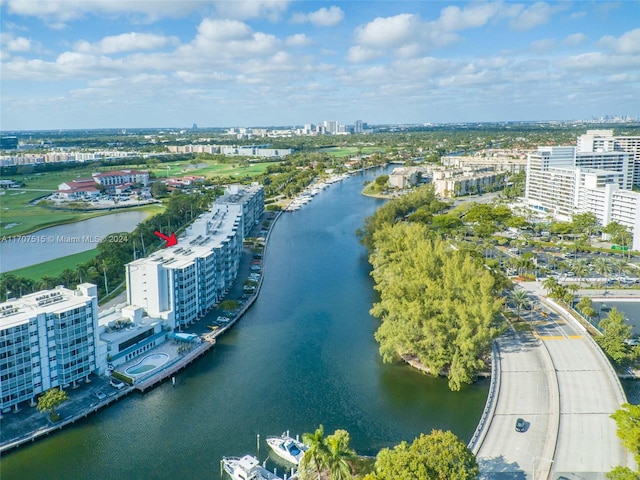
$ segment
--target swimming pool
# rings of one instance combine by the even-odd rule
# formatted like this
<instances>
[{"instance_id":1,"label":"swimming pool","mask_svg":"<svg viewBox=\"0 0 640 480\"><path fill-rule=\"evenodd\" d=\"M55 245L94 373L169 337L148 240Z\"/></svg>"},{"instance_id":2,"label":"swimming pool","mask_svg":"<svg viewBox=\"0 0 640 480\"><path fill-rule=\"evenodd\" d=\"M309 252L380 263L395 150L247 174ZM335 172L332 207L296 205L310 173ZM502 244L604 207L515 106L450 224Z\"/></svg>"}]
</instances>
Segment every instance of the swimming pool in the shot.
<instances>
[{"instance_id":1,"label":"swimming pool","mask_svg":"<svg viewBox=\"0 0 640 480\"><path fill-rule=\"evenodd\" d=\"M165 364L169 360L169 355L165 353L156 353L145 356L141 361L125 370L125 373L129 375L138 375L149 372Z\"/></svg>"}]
</instances>

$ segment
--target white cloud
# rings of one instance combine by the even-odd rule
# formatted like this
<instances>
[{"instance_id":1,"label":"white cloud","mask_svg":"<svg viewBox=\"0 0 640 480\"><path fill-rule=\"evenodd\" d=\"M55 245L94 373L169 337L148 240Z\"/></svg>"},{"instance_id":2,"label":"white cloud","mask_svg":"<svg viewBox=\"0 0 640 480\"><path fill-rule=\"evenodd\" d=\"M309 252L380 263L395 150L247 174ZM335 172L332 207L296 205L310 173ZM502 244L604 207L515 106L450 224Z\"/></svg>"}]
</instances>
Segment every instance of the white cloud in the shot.
<instances>
[{"instance_id":1,"label":"white cloud","mask_svg":"<svg viewBox=\"0 0 640 480\"><path fill-rule=\"evenodd\" d=\"M93 52L103 54L108 54L144 50L156 50L176 41L164 36L158 35L132 32L103 38L100 42L92 44L83 40L76 43L74 47L76 51L88 53Z\"/></svg>"},{"instance_id":2,"label":"white cloud","mask_svg":"<svg viewBox=\"0 0 640 480\"><path fill-rule=\"evenodd\" d=\"M555 41L552 39L540 39L531 43L531 50L538 53L542 53L550 51L555 45Z\"/></svg>"},{"instance_id":3,"label":"white cloud","mask_svg":"<svg viewBox=\"0 0 640 480\"><path fill-rule=\"evenodd\" d=\"M587 38L586 34L580 33L576 33L574 34L568 35L563 41L564 44L571 47L576 47L586 42Z\"/></svg>"},{"instance_id":4,"label":"white cloud","mask_svg":"<svg viewBox=\"0 0 640 480\"><path fill-rule=\"evenodd\" d=\"M570 57L559 62L559 66L573 70L592 71L599 74L604 72L602 71L609 68L608 74L611 70L626 69L636 69L640 63L640 55L633 56L631 55L610 55L599 52L591 52Z\"/></svg>"},{"instance_id":5,"label":"white cloud","mask_svg":"<svg viewBox=\"0 0 640 480\"><path fill-rule=\"evenodd\" d=\"M192 12L203 7L203 2L196 0L184 0L179 2L167 1L140 1L118 0L5 0L9 13L26 16L33 16L39 18L50 26L61 28L64 23L84 17L88 14L127 15L134 14L141 15L148 21L154 21L164 17L169 17L173 18L187 16Z\"/></svg>"},{"instance_id":6,"label":"white cloud","mask_svg":"<svg viewBox=\"0 0 640 480\"><path fill-rule=\"evenodd\" d=\"M367 24L356 28L355 37L357 43L370 47L385 48L398 47L407 42L415 38L419 33L422 27L422 23L417 15L413 14L401 14L391 17L378 17Z\"/></svg>"},{"instance_id":7,"label":"white cloud","mask_svg":"<svg viewBox=\"0 0 640 480\"><path fill-rule=\"evenodd\" d=\"M308 22L318 27L327 27L334 26L341 22L344 18L344 13L340 7L334 6L328 7L330 8L323 7L316 11L307 14L303 13L294 13L291 18L291 22L299 24Z\"/></svg>"},{"instance_id":8,"label":"white cloud","mask_svg":"<svg viewBox=\"0 0 640 480\"><path fill-rule=\"evenodd\" d=\"M341 22L344 18L344 13L341 8L336 6L332 6L328 8L328 9L324 7L314 12L308 14L309 21L316 26L327 27L336 25Z\"/></svg>"},{"instance_id":9,"label":"white cloud","mask_svg":"<svg viewBox=\"0 0 640 480\"><path fill-rule=\"evenodd\" d=\"M517 30L527 30L547 23L550 19L553 13L552 9L546 2L536 2L524 10L515 18L510 23L511 27Z\"/></svg>"},{"instance_id":10,"label":"white cloud","mask_svg":"<svg viewBox=\"0 0 640 480\"><path fill-rule=\"evenodd\" d=\"M198 27L198 38L208 42L221 42L239 40L245 40L251 38L252 30L247 24L236 20L221 20L208 18L202 21Z\"/></svg>"},{"instance_id":11,"label":"white cloud","mask_svg":"<svg viewBox=\"0 0 640 480\"><path fill-rule=\"evenodd\" d=\"M288 46L308 46L313 44L312 40L304 34L295 34L290 36L285 39L285 44Z\"/></svg>"},{"instance_id":12,"label":"white cloud","mask_svg":"<svg viewBox=\"0 0 640 480\"><path fill-rule=\"evenodd\" d=\"M0 44L3 50L5 50L8 52L29 52L32 48L32 43L30 39L23 37L16 37L10 33L0 33Z\"/></svg>"},{"instance_id":13,"label":"white cloud","mask_svg":"<svg viewBox=\"0 0 640 480\"><path fill-rule=\"evenodd\" d=\"M220 72L198 73L190 71L179 70L175 72L175 76L182 81L186 83L206 83L208 84L214 82L228 82L232 78L230 75Z\"/></svg>"},{"instance_id":14,"label":"white cloud","mask_svg":"<svg viewBox=\"0 0 640 480\"><path fill-rule=\"evenodd\" d=\"M374 59L378 58L383 54L379 51L364 46L358 45L354 46L350 47L346 55L346 59L350 62L355 63L360 63L370 61Z\"/></svg>"},{"instance_id":15,"label":"white cloud","mask_svg":"<svg viewBox=\"0 0 640 480\"><path fill-rule=\"evenodd\" d=\"M637 82L640 78L640 76L636 74L626 73L617 74L611 75L607 77L607 81L613 83L630 83Z\"/></svg>"},{"instance_id":16,"label":"white cloud","mask_svg":"<svg viewBox=\"0 0 640 480\"><path fill-rule=\"evenodd\" d=\"M619 53L640 53L640 28L626 32L618 38L611 36L606 36L602 37L599 43L600 45L610 49Z\"/></svg>"},{"instance_id":17,"label":"white cloud","mask_svg":"<svg viewBox=\"0 0 640 480\"><path fill-rule=\"evenodd\" d=\"M441 28L446 31L456 31L483 26L500 11L501 4L497 3L475 3L461 9L456 6L449 6L442 9L438 23Z\"/></svg>"},{"instance_id":18,"label":"white cloud","mask_svg":"<svg viewBox=\"0 0 640 480\"><path fill-rule=\"evenodd\" d=\"M281 15L286 11L291 0L222 0L214 2L216 9L221 16L234 19L244 19L264 17L272 21L276 21L280 19Z\"/></svg>"}]
</instances>

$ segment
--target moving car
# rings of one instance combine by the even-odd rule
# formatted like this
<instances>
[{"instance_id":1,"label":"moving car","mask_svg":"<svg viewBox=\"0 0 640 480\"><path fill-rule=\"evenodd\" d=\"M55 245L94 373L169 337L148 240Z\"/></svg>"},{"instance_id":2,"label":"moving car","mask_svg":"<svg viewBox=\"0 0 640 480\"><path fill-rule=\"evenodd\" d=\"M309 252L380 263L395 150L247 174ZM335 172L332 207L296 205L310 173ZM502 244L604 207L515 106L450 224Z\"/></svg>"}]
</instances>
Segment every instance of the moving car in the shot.
<instances>
[{"instance_id":1,"label":"moving car","mask_svg":"<svg viewBox=\"0 0 640 480\"><path fill-rule=\"evenodd\" d=\"M515 430L518 432L524 432L525 428L525 423L524 419L520 418L519 417L516 421Z\"/></svg>"}]
</instances>

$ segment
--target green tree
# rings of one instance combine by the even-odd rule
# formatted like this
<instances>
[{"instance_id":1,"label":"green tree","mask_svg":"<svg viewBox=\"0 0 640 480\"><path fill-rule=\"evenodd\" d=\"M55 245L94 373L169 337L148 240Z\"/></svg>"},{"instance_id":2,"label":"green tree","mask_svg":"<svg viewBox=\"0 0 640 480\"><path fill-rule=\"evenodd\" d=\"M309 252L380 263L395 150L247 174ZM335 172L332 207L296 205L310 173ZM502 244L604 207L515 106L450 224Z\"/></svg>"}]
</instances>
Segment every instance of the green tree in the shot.
<instances>
[{"instance_id":1,"label":"green tree","mask_svg":"<svg viewBox=\"0 0 640 480\"><path fill-rule=\"evenodd\" d=\"M168 192L168 189L166 185L162 182L158 180L154 182L153 182L151 186L151 193L154 198L160 198L166 196Z\"/></svg>"},{"instance_id":2,"label":"green tree","mask_svg":"<svg viewBox=\"0 0 640 480\"><path fill-rule=\"evenodd\" d=\"M588 274L590 270L589 264L587 259L579 259L573 264L572 270L578 277L579 284L578 285L580 289L583 281Z\"/></svg>"},{"instance_id":3,"label":"green tree","mask_svg":"<svg viewBox=\"0 0 640 480\"><path fill-rule=\"evenodd\" d=\"M617 466L610 472L605 475L608 480L640 480L640 475L629 468L625 467Z\"/></svg>"},{"instance_id":4,"label":"green tree","mask_svg":"<svg viewBox=\"0 0 640 480\"><path fill-rule=\"evenodd\" d=\"M327 448L326 462L330 475L330 480L351 480L352 476L351 471L350 460L355 457L355 452L349 447L350 439L349 433L345 430L336 430L333 434L326 437L326 450Z\"/></svg>"},{"instance_id":5,"label":"green tree","mask_svg":"<svg viewBox=\"0 0 640 480\"><path fill-rule=\"evenodd\" d=\"M450 241L428 238L428 229L425 225L400 223L383 227L374 234L375 251L369 256L373 268L372 275L376 283L374 288L380 292L380 301L374 304L371 313L383 321L375 334L384 361L391 362L407 353L415 354L431 373L436 375L446 369L449 374L449 387L458 391L463 383L471 383L477 370L484 367L481 357L490 348L491 340L497 333L493 322L501 308L501 300L497 299L496 282L491 272L484 267L483 261L464 249L452 249Z\"/></svg>"},{"instance_id":6,"label":"green tree","mask_svg":"<svg viewBox=\"0 0 640 480\"><path fill-rule=\"evenodd\" d=\"M450 431L433 430L430 435L421 434L410 446L405 441L391 449L386 448L380 451L377 456L372 477L376 480L461 480L476 479L480 473L475 457L465 444L461 441Z\"/></svg>"},{"instance_id":7,"label":"green tree","mask_svg":"<svg viewBox=\"0 0 640 480\"><path fill-rule=\"evenodd\" d=\"M389 179L389 175L381 175L377 177L376 178L374 182L380 188L384 188L388 183Z\"/></svg>"},{"instance_id":8,"label":"green tree","mask_svg":"<svg viewBox=\"0 0 640 480\"><path fill-rule=\"evenodd\" d=\"M519 322L521 319L521 310L529 304L529 300L527 296L527 291L519 289L512 292L510 296L516 307L517 318Z\"/></svg>"},{"instance_id":9,"label":"green tree","mask_svg":"<svg viewBox=\"0 0 640 480\"><path fill-rule=\"evenodd\" d=\"M594 260L593 265L595 271L604 277L606 284L612 271L612 267L610 262L605 258L599 257ZM605 290L606 292L606 285Z\"/></svg>"},{"instance_id":10,"label":"green tree","mask_svg":"<svg viewBox=\"0 0 640 480\"><path fill-rule=\"evenodd\" d=\"M595 316L595 310L592 306L592 302L591 298L587 297L582 297L576 306L583 314L590 318Z\"/></svg>"},{"instance_id":11,"label":"green tree","mask_svg":"<svg viewBox=\"0 0 640 480\"><path fill-rule=\"evenodd\" d=\"M629 359L629 346L624 342L631 337L632 327L625 323L625 317L624 313L619 311L614 306L606 318L600 321L599 326L602 332L602 336L596 337L596 340L608 356L614 360L617 364L621 364Z\"/></svg>"},{"instance_id":12,"label":"green tree","mask_svg":"<svg viewBox=\"0 0 640 480\"><path fill-rule=\"evenodd\" d=\"M559 284L558 280L554 277L548 277L544 280L543 284L543 288L548 291L547 292L549 295L549 292L553 291Z\"/></svg>"},{"instance_id":13,"label":"green tree","mask_svg":"<svg viewBox=\"0 0 640 480\"><path fill-rule=\"evenodd\" d=\"M633 405L626 403L610 417L616 421L617 427L617 436L621 439L623 444L634 456L636 463L640 464L640 405Z\"/></svg>"},{"instance_id":14,"label":"green tree","mask_svg":"<svg viewBox=\"0 0 640 480\"><path fill-rule=\"evenodd\" d=\"M48 413L51 420L55 421L59 418L56 410L58 406L69 398L64 390L57 388L50 389L38 398L37 409L43 413Z\"/></svg>"},{"instance_id":15,"label":"green tree","mask_svg":"<svg viewBox=\"0 0 640 480\"><path fill-rule=\"evenodd\" d=\"M300 466L303 474L303 476L308 469L313 469L317 475L317 479L320 480L322 472L327 466L328 451L327 442L324 436L324 429L321 424L313 433L305 433L302 437L303 442L309 447L302 459Z\"/></svg>"},{"instance_id":16,"label":"green tree","mask_svg":"<svg viewBox=\"0 0 640 480\"><path fill-rule=\"evenodd\" d=\"M598 222L597 218L595 214L591 212L587 212L579 214L573 215L571 223L573 228L574 233L590 235L597 231L598 226Z\"/></svg>"}]
</instances>

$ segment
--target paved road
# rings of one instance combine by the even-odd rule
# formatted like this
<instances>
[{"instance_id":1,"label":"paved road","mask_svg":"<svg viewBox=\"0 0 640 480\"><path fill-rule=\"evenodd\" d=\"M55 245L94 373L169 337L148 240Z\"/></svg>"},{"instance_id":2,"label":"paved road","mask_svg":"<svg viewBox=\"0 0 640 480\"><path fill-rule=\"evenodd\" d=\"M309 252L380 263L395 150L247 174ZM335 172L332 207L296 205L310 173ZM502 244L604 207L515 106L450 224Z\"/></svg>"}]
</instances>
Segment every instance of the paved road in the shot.
<instances>
[{"instance_id":1,"label":"paved road","mask_svg":"<svg viewBox=\"0 0 640 480\"><path fill-rule=\"evenodd\" d=\"M617 465L634 465L616 437L616 423L609 417L625 400L620 384L601 352L580 326L567 314L542 298L534 301L540 306L538 310L525 314L534 327L533 333L510 334L500 339L502 375L498 403L486 437L478 452L478 458L484 478L499 479L581 479L585 480L604 479L607 472ZM528 429L523 433L515 432L515 420L518 416L528 421ZM532 293L542 296L543 292L536 282L521 284Z\"/></svg>"},{"instance_id":2,"label":"paved road","mask_svg":"<svg viewBox=\"0 0 640 480\"><path fill-rule=\"evenodd\" d=\"M518 479L533 478L533 467L537 470L536 478L543 478L539 458L552 456L558 422L559 406L557 387L551 363L540 341L530 333L517 333L511 332L500 338L498 344L500 351L501 377L496 409L487 434L477 454L483 478L490 479ZM526 420L525 433L515 432L515 422L520 417Z\"/></svg>"}]
</instances>

